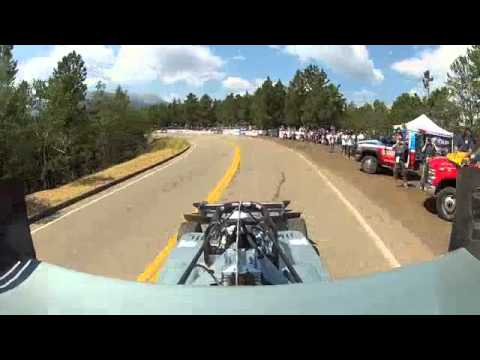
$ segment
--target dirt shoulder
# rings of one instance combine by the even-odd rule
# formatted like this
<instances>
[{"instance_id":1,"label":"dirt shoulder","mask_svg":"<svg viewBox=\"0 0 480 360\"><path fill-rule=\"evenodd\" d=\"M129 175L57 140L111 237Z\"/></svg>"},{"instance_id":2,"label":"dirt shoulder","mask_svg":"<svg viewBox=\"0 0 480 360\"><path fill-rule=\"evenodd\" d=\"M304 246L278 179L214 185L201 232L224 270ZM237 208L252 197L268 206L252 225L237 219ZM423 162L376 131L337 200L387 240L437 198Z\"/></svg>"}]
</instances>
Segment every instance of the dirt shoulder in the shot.
<instances>
[{"instance_id":1,"label":"dirt shoulder","mask_svg":"<svg viewBox=\"0 0 480 360\"><path fill-rule=\"evenodd\" d=\"M155 141L151 146L150 151L130 160L110 167L102 171L87 176L54 189L46 190L30 194L26 197L28 214L31 216L49 208L75 198L92 190L142 170L171 157L184 150L189 144L185 139L177 138L162 138Z\"/></svg>"},{"instance_id":2,"label":"dirt shoulder","mask_svg":"<svg viewBox=\"0 0 480 360\"><path fill-rule=\"evenodd\" d=\"M415 187L405 188L398 187L390 174L386 173L371 175L361 172L359 163L345 158L338 149L335 153L329 153L328 148L323 145L276 139L269 139L301 152L323 169L346 182L364 195L373 203L386 212L386 218L392 218L398 221L426 245L435 256L447 252L451 228L451 224L438 218L438 216L427 209L428 203L426 195Z\"/></svg>"}]
</instances>

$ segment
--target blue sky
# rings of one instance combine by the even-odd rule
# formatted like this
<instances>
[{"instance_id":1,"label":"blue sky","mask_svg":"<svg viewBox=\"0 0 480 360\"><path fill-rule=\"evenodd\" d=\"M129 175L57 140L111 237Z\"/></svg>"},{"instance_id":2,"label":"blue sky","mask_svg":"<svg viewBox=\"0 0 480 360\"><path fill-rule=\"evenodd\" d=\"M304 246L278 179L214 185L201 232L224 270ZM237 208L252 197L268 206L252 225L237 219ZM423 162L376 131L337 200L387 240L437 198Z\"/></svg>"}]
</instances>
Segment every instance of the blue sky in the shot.
<instances>
[{"instance_id":1,"label":"blue sky","mask_svg":"<svg viewBox=\"0 0 480 360\"><path fill-rule=\"evenodd\" d=\"M421 80L422 72L429 69L435 78L433 87L441 86L445 81L451 62L458 56L466 53L467 45L395 45L391 46L341 45L241 45L216 46L200 45L158 46L58 45L19 45L14 48L14 54L19 63L18 80L46 79L62 56L73 50L79 52L85 60L88 72L88 84L91 89L98 80L104 81L111 90L119 84L131 93L156 95L164 99L182 98L190 91L200 96L206 93L215 98L222 98L230 92L238 93L251 92L269 75L274 81L280 79L285 85L291 80L296 70L312 63L324 68L332 82L339 84L347 99L360 103L380 99L391 105L396 96L404 92L416 92L423 96Z\"/></svg>"}]
</instances>

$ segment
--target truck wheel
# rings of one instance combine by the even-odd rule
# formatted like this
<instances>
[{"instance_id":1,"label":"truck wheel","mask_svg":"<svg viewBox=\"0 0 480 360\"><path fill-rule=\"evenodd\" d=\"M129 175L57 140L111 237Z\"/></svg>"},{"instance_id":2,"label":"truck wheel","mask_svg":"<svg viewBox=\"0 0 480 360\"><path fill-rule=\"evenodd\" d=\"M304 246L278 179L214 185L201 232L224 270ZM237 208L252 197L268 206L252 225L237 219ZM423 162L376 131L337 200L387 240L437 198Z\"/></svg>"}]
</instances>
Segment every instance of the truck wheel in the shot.
<instances>
[{"instance_id":1,"label":"truck wheel","mask_svg":"<svg viewBox=\"0 0 480 360\"><path fill-rule=\"evenodd\" d=\"M183 222L180 227L177 234L177 241L179 241L182 237L184 235L188 233L197 232L202 232L202 231L200 223L194 222Z\"/></svg>"},{"instance_id":2,"label":"truck wheel","mask_svg":"<svg viewBox=\"0 0 480 360\"><path fill-rule=\"evenodd\" d=\"M308 238L307 233L307 229L305 221L303 218L292 218L287 220L287 222L288 230L293 231L298 231L302 233L305 237L306 238Z\"/></svg>"},{"instance_id":3,"label":"truck wheel","mask_svg":"<svg viewBox=\"0 0 480 360\"><path fill-rule=\"evenodd\" d=\"M453 221L455 217L456 203L456 189L453 187L446 187L437 194L436 199L436 206L437 212L439 217L447 221Z\"/></svg>"},{"instance_id":4,"label":"truck wheel","mask_svg":"<svg viewBox=\"0 0 480 360\"><path fill-rule=\"evenodd\" d=\"M369 174L375 174L377 171L378 163L377 159L373 156L369 155L362 157L361 166L361 170Z\"/></svg>"}]
</instances>

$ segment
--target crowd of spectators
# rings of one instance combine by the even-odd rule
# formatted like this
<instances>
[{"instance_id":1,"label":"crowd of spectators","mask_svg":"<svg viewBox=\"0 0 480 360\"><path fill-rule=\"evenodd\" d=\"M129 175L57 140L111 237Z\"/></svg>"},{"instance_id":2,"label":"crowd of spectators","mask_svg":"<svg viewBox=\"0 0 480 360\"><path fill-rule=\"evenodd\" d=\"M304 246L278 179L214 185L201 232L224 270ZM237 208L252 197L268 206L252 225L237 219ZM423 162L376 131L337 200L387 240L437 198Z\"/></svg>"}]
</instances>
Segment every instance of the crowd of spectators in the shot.
<instances>
[{"instance_id":1,"label":"crowd of spectators","mask_svg":"<svg viewBox=\"0 0 480 360\"><path fill-rule=\"evenodd\" d=\"M303 141L326 145L330 147L330 151L334 151L335 147L339 147L344 155L349 158L353 156L355 146L361 141L366 140L366 133L359 131L358 132L347 129L337 129L333 126L329 128L324 128L308 129L303 127L297 128L280 127L279 132L279 137L285 139Z\"/></svg>"}]
</instances>

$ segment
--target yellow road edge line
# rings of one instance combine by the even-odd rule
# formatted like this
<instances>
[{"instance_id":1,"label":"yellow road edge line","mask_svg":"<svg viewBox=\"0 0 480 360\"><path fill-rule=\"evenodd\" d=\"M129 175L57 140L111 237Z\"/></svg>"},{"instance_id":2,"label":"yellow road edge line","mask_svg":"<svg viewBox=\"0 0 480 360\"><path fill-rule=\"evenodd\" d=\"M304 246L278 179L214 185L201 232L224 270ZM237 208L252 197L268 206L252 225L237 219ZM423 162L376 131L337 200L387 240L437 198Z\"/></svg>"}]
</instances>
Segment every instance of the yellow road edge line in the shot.
<instances>
[{"instance_id":1,"label":"yellow road edge line","mask_svg":"<svg viewBox=\"0 0 480 360\"><path fill-rule=\"evenodd\" d=\"M177 233L169 238L166 246L160 252L151 263L147 265L143 273L142 273L137 277L137 281L144 282L156 283L158 279L159 271L162 265L163 265L171 251L175 247L177 240ZM206 201L209 203L214 203L219 201L225 189L229 186L240 166L241 154L239 146L235 146L234 156L232 162L222 178L208 195Z\"/></svg>"},{"instance_id":2,"label":"yellow road edge line","mask_svg":"<svg viewBox=\"0 0 480 360\"><path fill-rule=\"evenodd\" d=\"M137 277L137 281L144 282L150 281L154 278L156 273L160 268L163 264L171 251L175 245L177 240L177 233L169 238L166 246L160 252L150 264L148 264L144 272Z\"/></svg>"}]
</instances>

